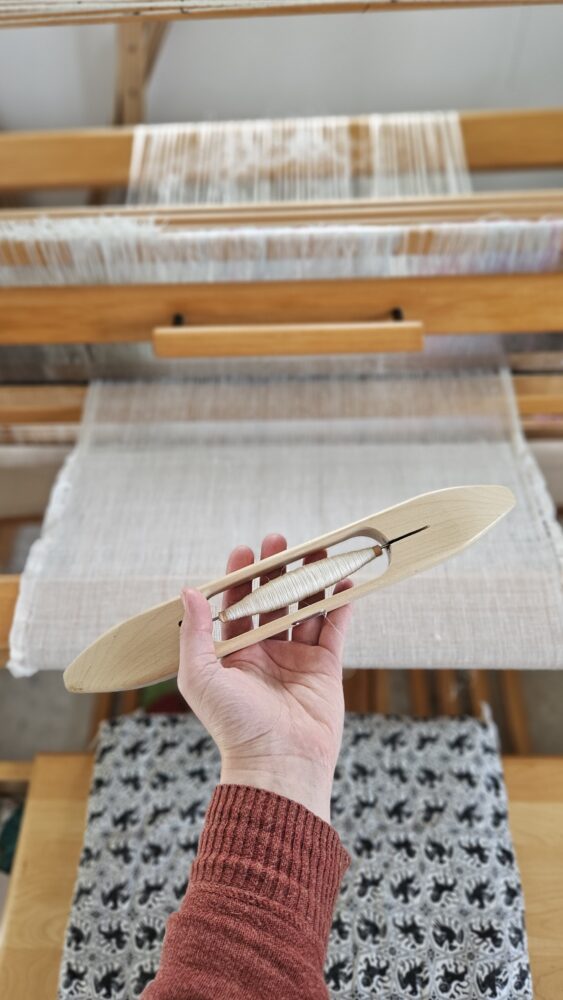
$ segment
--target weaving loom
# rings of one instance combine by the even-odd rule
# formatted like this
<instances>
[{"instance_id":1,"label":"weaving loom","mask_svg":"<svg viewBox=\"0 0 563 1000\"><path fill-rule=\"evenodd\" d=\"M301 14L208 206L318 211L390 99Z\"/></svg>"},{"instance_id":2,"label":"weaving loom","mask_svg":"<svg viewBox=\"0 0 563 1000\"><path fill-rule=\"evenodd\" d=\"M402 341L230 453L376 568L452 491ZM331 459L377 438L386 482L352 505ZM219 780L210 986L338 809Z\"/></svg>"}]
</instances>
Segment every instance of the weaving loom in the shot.
<instances>
[{"instance_id":1,"label":"weaving loom","mask_svg":"<svg viewBox=\"0 0 563 1000\"><path fill-rule=\"evenodd\" d=\"M0 656L10 627L9 667L17 676L65 668L82 647L119 620L222 573L229 547L281 529L292 544L420 492L464 483L502 483L516 494L517 508L493 533L456 560L357 604L345 665L354 668L359 711L389 711L386 667L408 671L414 715L431 715L429 668L434 668L439 710L460 712L455 676L468 669L471 710L481 717L491 690L484 670L501 670L510 738L520 752L527 745L515 669L563 668L563 536L544 480L522 431L559 450L563 395L553 335L563 331L563 199L560 190L493 192L472 189L481 172L563 167L563 110L399 115L183 125L0 135L0 195L86 187L92 192L91 208L0 210L0 344L5 385L0 388L0 443L0 482L25 482L26 470L52 452L51 476L61 462L42 527L21 577L0 578ZM333 817L354 858L335 913L325 974L332 997L418 996L528 1000L532 993L520 876L514 857L496 731L489 720L348 718L334 790ZM107 722L100 735L84 841L75 805L86 803L89 768L66 756L56 780L41 787L41 760L34 767L19 858L21 872L40 869L35 856L43 851L54 876L65 868L63 902L19 913L13 901L0 960L0 993L12 994L12 969L23 970L20 999L48 990L65 1000L80 994L138 996L157 970L164 921L181 899L218 760L195 718L137 716ZM116 21L126 52L128 38L146 52L167 19L433 7L427 0L226 0L177 3L173 0L0 0L0 26ZM534 908L546 890L529 895L527 867L537 863L541 810L537 771L533 771L532 852L519 842L524 824L516 811L515 839L532 919L531 952L536 955ZM28 962L26 939L47 940L35 917L44 911L67 927L62 961ZM125 788L131 805L131 829L119 824ZM40 852L28 850L31 824L41 835ZM6 490L0 517L20 508ZM200 356L283 355L222 361ZM111 714L108 698L97 703L96 719ZM118 704L126 711L137 703L128 691ZM353 707L354 681L345 684L347 708ZM176 847L178 823L190 834ZM498 334L518 334L505 349ZM449 334L497 334L470 340ZM59 827L53 838L52 794ZM327 355L293 361L290 354Z\"/></svg>"},{"instance_id":2,"label":"weaving loom","mask_svg":"<svg viewBox=\"0 0 563 1000\"><path fill-rule=\"evenodd\" d=\"M25 289L27 319L35 298L45 310L47 292L66 300L74 284L82 303L87 284L95 295L72 329L45 336L33 326L33 341L105 341L93 357L102 368L112 356L107 344L105 310L122 301L119 330L111 329L110 339L139 339L138 318L132 303L154 302L162 288L176 288L170 311L180 326L154 329L153 344L162 357L198 353L286 353L420 349L422 324L405 318L405 290L415 277L414 298L426 304L431 283L460 277L468 294L453 309L441 306L428 328L444 332L522 329L542 324L562 283L548 284L548 299L528 294L535 281L557 276L561 266L561 218L556 194L472 196L468 166L504 166L510 157L512 123L533 122L541 141L519 166L563 162L563 153L547 137L560 112L502 114L505 148L483 157L482 146L490 120L468 115L440 114L292 120L139 128L115 141L129 150L127 199L132 207L141 200L190 201L192 206L7 214L0 218L0 282L7 290L5 342L28 342L27 332L11 332L10 297ZM234 316L240 288L243 320L257 303L254 288L260 287L260 321L273 295L270 318L280 305L292 325L180 328L185 310L197 322L197 296L211 287L219 282L224 294L213 296L212 307ZM302 391L297 409L284 371L277 396L239 414L233 398L224 411L211 415L214 447L236 433L223 419L273 418L267 433L303 408ZM364 399L356 414L350 400L334 396L339 378L347 379L345 367L320 373L340 438L344 416L388 418L388 403L380 411ZM0 140L0 156L12 171L29 142L58 158L56 141L41 136ZM510 282L511 306L494 322L485 292L493 274ZM186 366L192 410L179 414L186 434L205 424L196 373ZM19 616L15 626L15 669L28 673L33 656L23 652L27 622L24 578ZM502 378L494 390L507 443L518 438ZM228 534L205 567L194 560L194 581L217 575ZM384 285L401 309L382 309L382 320L373 321L374 297ZM301 325L301 289L315 317L338 319L341 323L313 323L306 334ZM107 135L83 135L69 141L108 153ZM419 484L389 492L394 501L450 480L429 483L422 477ZM430 423L421 440L435 433L431 407L412 397L415 412ZM206 373L221 395L233 389L219 367ZM241 371L241 384L271 383L263 369ZM60 668L62 656L47 646L38 665ZM143 355L126 354L118 373L132 373ZM513 661L505 648L505 664L530 665L521 643ZM91 435L84 431L69 470L84 454ZM394 434L410 432L411 424L397 410ZM358 508L334 509L334 523L353 518ZM145 605L169 595L162 589L147 587ZM307 415L324 416L324 401L315 396ZM374 507L366 478L361 509ZM522 311L514 297L524 288L530 308ZM506 217L499 221L482 216L500 205ZM84 641L113 623L103 616ZM50 347L44 362L57 371L57 353ZM120 609L119 618L141 610L140 602ZM57 510L66 486L56 490L50 511ZM460 412L477 417L476 397ZM20 177L22 187L40 183L39 177ZM315 534L314 512L321 496L311 505L310 534ZM462 397L451 385L450 405L457 406ZM536 498L544 493L538 476L532 488ZM310 288L318 286L323 296L310 302ZM544 665L555 666L557 659L549 649ZM450 288L451 302L460 295L455 281ZM57 513L46 520L46 539L50 532ZM368 424L358 431L367 447ZM288 527L298 522L297 511L288 516ZM306 424L299 432L304 439L314 425ZM205 448L201 437L185 445ZM381 379L392 398L394 383ZM373 200L381 194L396 196L389 201ZM474 393L475 380L460 392ZM414 665L414 652L401 665ZM477 457L473 481L480 480ZM292 287L294 307L285 297ZM180 577L170 566L170 582ZM178 291L189 301L179 306ZM114 288L118 298L103 299ZM490 291L498 302L498 284ZM277 430L276 447L284 446ZM468 651L467 666L476 663ZM549 528L550 545L557 535Z\"/></svg>"},{"instance_id":3,"label":"weaving loom","mask_svg":"<svg viewBox=\"0 0 563 1000\"><path fill-rule=\"evenodd\" d=\"M294 351L337 350L338 335L351 350L413 350L418 340L400 322L418 322L428 333L557 331L561 288L561 205L558 193L459 196L470 188L466 162L471 170L556 166L563 163L563 148L553 137L561 111L493 114L429 115L258 122L83 133L0 137L0 166L5 190L90 183L110 187L129 182L129 201L146 195L195 198L193 206L7 214L0 216L3 344L150 340L164 356L206 353L242 353L256 353L266 339L256 325L271 324L270 339L285 354L289 346L277 323L311 324L295 342ZM315 323L346 323L322 349L324 331L315 331ZM376 191L419 194L410 200L372 200ZM531 135L524 154L516 136L525 127ZM222 189L235 205L212 204ZM23 323L21 287L30 288ZM30 149L43 165L39 172L28 160ZM209 295L209 282L221 283L221 295ZM170 332L171 321L181 327L186 316L191 327ZM218 338L212 326L226 327ZM191 155L186 175L185 150ZM167 179L157 180L164 165Z\"/></svg>"},{"instance_id":4,"label":"weaving loom","mask_svg":"<svg viewBox=\"0 0 563 1000\"><path fill-rule=\"evenodd\" d=\"M11 640L13 670L23 674L38 668L59 669L75 658L82 647L116 622L178 593L186 574L186 551L190 584L201 584L220 575L224 554L242 538L258 537L275 527L296 542L314 536L320 515L330 525L356 520L358 511L391 505L410 495L463 483L500 481L514 490L519 502L509 524L500 526L487 553L469 551L452 566L435 568L421 581L406 581L397 592L378 596L376 617L366 605L357 610L354 634L346 654L349 667L369 667L376 657L381 666L411 668L421 666L562 667L561 540L541 478L519 433L506 374L419 373L383 374L365 357L356 363L245 363L227 368L222 379L208 362L183 383L92 385L86 406L80 439L55 488L45 522L42 541L34 547L22 582ZM521 571L524 538L532 562L529 582ZM404 623L399 633L394 629L381 634L380 621ZM480 632L475 632L472 608L479 608ZM67 628L68 619L81 622L77 634ZM85 517L90 528L86 535L81 528ZM489 579L491 598L484 601Z\"/></svg>"}]
</instances>

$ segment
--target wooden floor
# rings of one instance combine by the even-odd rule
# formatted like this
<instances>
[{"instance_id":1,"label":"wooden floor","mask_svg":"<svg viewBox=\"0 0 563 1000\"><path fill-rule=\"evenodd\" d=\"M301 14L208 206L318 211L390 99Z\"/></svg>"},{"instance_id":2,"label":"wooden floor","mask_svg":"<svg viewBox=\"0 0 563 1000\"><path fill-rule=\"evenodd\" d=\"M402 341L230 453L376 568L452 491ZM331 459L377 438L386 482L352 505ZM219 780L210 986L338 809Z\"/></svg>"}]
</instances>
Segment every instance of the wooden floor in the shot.
<instances>
[{"instance_id":1,"label":"wooden floor","mask_svg":"<svg viewBox=\"0 0 563 1000\"><path fill-rule=\"evenodd\" d=\"M0 997L12 1000L55 1000L61 951L82 841L92 762L90 755L42 755L33 764L24 819L0 943ZM506 757L504 762L510 805L510 822L524 885L535 1000L560 1000L563 996L563 758L538 758Z\"/></svg>"}]
</instances>

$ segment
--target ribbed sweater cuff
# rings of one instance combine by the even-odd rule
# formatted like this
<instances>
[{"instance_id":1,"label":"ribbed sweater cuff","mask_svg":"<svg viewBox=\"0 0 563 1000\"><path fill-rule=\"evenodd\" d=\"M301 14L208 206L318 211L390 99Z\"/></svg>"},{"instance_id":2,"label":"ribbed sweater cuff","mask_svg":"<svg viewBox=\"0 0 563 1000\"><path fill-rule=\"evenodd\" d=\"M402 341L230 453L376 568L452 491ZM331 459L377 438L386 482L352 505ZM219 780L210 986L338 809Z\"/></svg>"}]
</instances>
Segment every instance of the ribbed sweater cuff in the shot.
<instances>
[{"instance_id":1,"label":"ribbed sweater cuff","mask_svg":"<svg viewBox=\"0 0 563 1000\"><path fill-rule=\"evenodd\" d=\"M204 883L239 889L282 905L312 925L312 929L324 939L328 937L335 899L344 873L349 864L349 858L335 830L328 824L301 805L274 793L246 786L220 784L213 793L190 878L190 889Z\"/></svg>"}]
</instances>

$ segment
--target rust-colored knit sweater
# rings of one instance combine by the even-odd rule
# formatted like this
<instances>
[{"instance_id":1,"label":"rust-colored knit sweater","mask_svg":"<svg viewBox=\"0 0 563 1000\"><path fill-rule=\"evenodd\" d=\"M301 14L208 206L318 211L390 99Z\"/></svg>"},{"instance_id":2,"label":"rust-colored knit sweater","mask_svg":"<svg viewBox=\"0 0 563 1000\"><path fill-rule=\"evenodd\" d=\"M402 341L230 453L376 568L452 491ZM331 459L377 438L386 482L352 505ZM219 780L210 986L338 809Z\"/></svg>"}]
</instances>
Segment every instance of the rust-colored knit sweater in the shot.
<instances>
[{"instance_id":1,"label":"rust-colored knit sweater","mask_svg":"<svg viewBox=\"0 0 563 1000\"><path fill-rule=\"evenodd\" d=\"M334 902L349 859L334 829L301 805L273 793L237 785L218 785L212 798L187 891L180 910L168 922L159 971L155 979L144 992L142 1000L292 1000L326 1000L328 995L322 974Z\"/></svg>"}]
</instances>

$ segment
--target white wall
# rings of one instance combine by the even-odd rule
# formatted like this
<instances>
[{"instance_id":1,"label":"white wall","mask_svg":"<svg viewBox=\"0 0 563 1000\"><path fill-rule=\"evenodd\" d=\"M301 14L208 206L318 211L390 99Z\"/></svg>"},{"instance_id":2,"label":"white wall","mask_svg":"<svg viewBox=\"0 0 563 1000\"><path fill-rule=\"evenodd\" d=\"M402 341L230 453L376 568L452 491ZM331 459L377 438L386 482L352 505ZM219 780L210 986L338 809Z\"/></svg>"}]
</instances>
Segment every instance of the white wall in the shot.
<instances>
[{"instance_id":1,"label":"white wall","mask_svg":"<svg viewBox=\"0 0 563 1000\"><path fill-rule=\"evenodd\" d=\"M547 6L278 18L174 24L165 43L149 93L149 120L155 121L399 110L563 105L563 6ZM111 26L0 31L0 129L41 128L103 124L111 120L114 65L114 30Z\"/></svg>"}]
</instances>

